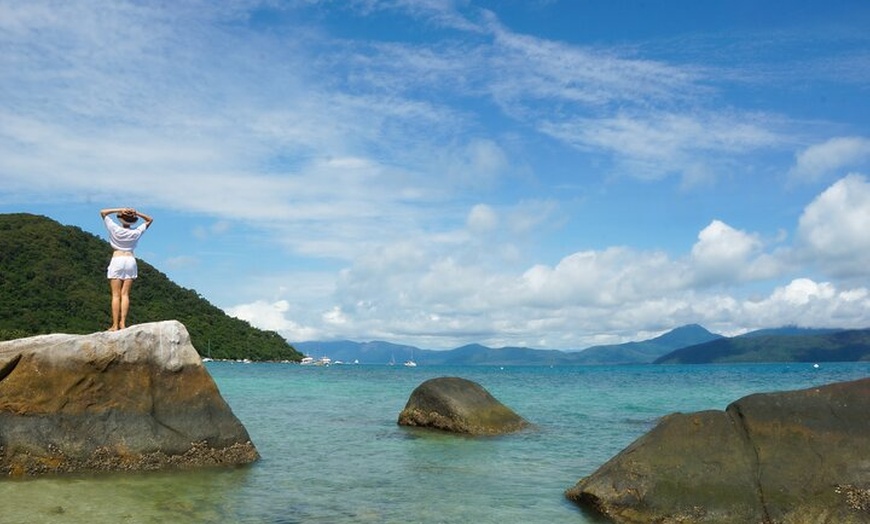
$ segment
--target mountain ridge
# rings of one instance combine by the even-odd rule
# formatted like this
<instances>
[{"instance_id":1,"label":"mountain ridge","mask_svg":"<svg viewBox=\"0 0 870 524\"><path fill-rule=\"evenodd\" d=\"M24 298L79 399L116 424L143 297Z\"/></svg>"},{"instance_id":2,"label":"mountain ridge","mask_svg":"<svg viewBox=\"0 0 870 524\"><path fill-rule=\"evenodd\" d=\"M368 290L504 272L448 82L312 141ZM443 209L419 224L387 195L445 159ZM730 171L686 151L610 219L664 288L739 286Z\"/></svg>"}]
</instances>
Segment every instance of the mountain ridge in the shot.
<instances>
[{"instance_id":1,"label":"mountain ridge","mask_svg":"<svg viewBox=\"0 0 870 524\"><path fill-rule=\"evenodd\" d=\"M649 363L655 358L677 348L717 338L722 336L710 332L698 324L690 324L676 328L649 340L610 345L596 346L581 350L538 349L512 346L493 348L477 343L471 343L448 350L433 350L381 341L355 342L350 340L332 341L315 341L295 342L294 346L302 352L314 357L326 357L344 362L358 361L364 364L386 364L391 361L397 363L412 359L419 364L432 365L566 365L589 364L626 364Z\"/></svg>"},{"instance_id":2,"label":"mountain ridge","mask_svg":"<svg viewBox=\"0 0 870 524\"><path fill-rule=\"evenodd\" d=\"M349 340L324 342L310 341L293 343L297 349L313 356L325 356L346 362L357 360L363 364L387 364L391 361L398 364L411 359L422 365L483 365L502 366L525 365L609 365L687 363L806 361L812 362L870 360L870 345L865 356L862 332L870 339L870 330L852 330L841 328L802 328L794 326L761 329L733 337L726 337L711 332L697 324L688 324L673 329L651 339L620 344L594 346L581 350L538 349L523 347L508 347L493 348L477 343L466 344L449 350L433 350L381 341L357 342ZM719 360L696 357L677 362L669 359L678 356L730 347L736 344L753 352L748 360ZM839 337L847 337L851 344L828 340ZM787 343L796 348L791 352L781 353ZM365 352L358 351L358 347L365 347Z\"/></svg>"},{"instance_id":3,"label":"mountain ridge","mask_svg":"<svg viewBox=\"0 0 870 524\"><path fill-rule=\"evenodd\" d=\"M770 362L831 362L870 361L870 329L812 329L787 327L770 330L761 330L757 333L722 339L678 349L655 360L654 364L692 364ZM802 331L807 334L794 334Z\"/></svg>"}]
</instances>

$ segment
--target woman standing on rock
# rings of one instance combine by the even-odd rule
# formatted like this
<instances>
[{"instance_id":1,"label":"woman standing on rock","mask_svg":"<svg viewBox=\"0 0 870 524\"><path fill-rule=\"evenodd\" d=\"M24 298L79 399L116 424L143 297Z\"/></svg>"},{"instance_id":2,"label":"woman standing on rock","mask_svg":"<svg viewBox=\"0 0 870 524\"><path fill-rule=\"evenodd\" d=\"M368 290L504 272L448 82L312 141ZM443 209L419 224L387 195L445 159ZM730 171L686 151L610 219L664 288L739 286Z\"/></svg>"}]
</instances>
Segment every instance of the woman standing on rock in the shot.
<instances>
[{"instance_id":1,"label":"woman standing on rock","mask_svg":"<svg viewBox=\"0 0 870 524\"><path fill-rule=\"evenodd\" d=\"M129 308L129 293L134 280L138 277L138 266L133 252L136 247L141 236L153 221L153 218L131 208L111 208L101 210L100 214L109 233L110 245L115 249L108 267L107 272L111 290L112 324L108 331L115 331L126 328L126 318ZM120 225L116 224L108 215L116 214ZM139 219L143 218L143 223L135 228L131 228Z\"/></svg>"}]
</instances>

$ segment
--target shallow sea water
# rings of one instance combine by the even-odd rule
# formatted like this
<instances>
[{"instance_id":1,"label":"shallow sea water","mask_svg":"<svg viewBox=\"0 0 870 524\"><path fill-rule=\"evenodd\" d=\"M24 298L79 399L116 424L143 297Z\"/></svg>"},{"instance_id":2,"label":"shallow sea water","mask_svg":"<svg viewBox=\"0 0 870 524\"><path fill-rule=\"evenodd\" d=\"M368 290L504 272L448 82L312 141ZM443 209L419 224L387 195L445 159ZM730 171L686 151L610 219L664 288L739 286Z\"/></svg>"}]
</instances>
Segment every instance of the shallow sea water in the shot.
<instances>
[{"instance_id":1,"label":"shallow sea water","mask_svg":"<svg viewBox=\"0 0 870 524\"><path fill-rule=\"evenodd\" d=\"M659 417L669 413L721 408L746 394L802 388L870 376L870 363L783 364L691 366L477 367L330 366L312 367L284 364L249 364L216 362L206 364L227 402L246 427L263 458L255 464L234 469L133 474L88 475L0 481L0 523L248 523L297 524L310 523L598 523L564 498L563 492L651 428ZM398 427L395 420L414 388L427 379L441 376L459 376L479 383L495 397L534 424L533 430L495 438L471 438Z\"/></svg>"}]
</instances>

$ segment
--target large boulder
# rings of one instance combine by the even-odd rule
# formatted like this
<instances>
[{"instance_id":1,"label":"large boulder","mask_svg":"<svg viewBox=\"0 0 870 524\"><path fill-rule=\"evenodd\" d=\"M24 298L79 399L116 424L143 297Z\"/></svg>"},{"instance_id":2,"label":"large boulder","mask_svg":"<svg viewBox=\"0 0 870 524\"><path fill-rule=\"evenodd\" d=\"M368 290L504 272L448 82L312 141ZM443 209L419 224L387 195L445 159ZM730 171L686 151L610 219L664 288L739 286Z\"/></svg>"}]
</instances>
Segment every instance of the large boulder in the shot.
<instances>
[{"instance_id":1,"label":"large boulder","mask_svg":"<svg viewBox=\"0 0 870 524\"><path fill-rule=\"evenodd\" d=\"M0 343L0 474L17 476L61 472L107 470L141 470L243 464L258 460L258 454L246 430L227 405L191 343L186 328L176 320L135 326L119 331L82 335L50 334Z\"/></svg>"},{"instance_id":2,"label":"large boulder","mask_svg":"<svg viewBox=\"0 0 870 524\"><path fill-rule=\"evenodd\" d=\"M726 410L668 415L657 426L566 492L567 497L582 506L592 508L619 523L786 523L841 524L870 522L870 378L797 391L749 395L729 405Z\"/></svg>"},{"instance_id":3,"label":"large boulder","mask_svg":"<svg viewBox=\"0 0 870 524\"><path fill-rule=\"evenodd\" d=\"M528 422L493 397L480 385L472 381L455 377L441 377L425 381L413 391L406 405L400 414L398 420L398 425L432 428L451 432L475 435L495 435L517 431L528 426Z\"/></svg>"}]
</instances>

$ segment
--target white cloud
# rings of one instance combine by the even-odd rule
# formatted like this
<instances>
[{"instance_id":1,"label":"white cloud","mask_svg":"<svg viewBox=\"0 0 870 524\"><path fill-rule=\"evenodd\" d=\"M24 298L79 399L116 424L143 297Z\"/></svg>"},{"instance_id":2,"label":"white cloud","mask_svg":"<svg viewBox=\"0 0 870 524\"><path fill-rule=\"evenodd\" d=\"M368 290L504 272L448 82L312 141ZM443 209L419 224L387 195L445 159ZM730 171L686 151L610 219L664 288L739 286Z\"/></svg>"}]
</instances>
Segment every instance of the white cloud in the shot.
<instances>
[{"instance_id":1,"label":"white cloud","mask_svg":"<svg viewBox=\"0 0 870 524\"><path fill-rule=\"evenodd\" d=\"M870 183L863 175L851 174L837 181L809 204L801 215L798 228L799 248L801 254L812 262L822 271L833 276L849 278L865 278L870 276L870 237L867 230L870 223Z\"/></svg>"},{"instance_id":2,"label":"white cloud","mask_svg":"<svg viewBox=\"0 0 870 524\"><path fill-rule=\"evenodd\" d=\"M638 113L630 114L624 112L611 117L595 118L580 117L558 121L543 121L540 126L541 131L585 151L605 153L612 156L627 175L643 179L659 179L671 174L680 174L688 186L710 177L712 173L722 172L733 156L743 155L778 146L784 139L763 116L747 114Z\"/></svg>"},{"instance_id":3,"label":"white cloud","mask_svg":"<svg viewBox=\"0 0 870 524\"><path fill-rule=\"evenodd\" d=\"M291 326L284 315L289 310L289 303L285 300L280 300L273 303L268 303L264 301L258 301L253 303L235 306L227 309L228 314L250 322L256 321L256 325L264 329L277 330L284 330Z\"/></svg>"},{"instance_id":4,"label":"white cloud","mask_svg":"<svg viewBox=\"0 0 870 524\"><path fill-rule=\"evenodd\" d=\"M435 23L447 27L467 31L476 32L480 30L479 25L472 21L466 16L461 13L458 7L465 4L464 2L458 3L454 0L353 0L352 5L364 12L379 10L389 10L398 9L406 12L410 15L430 23Z\"/></svg>"},{"instance_id":5,"label":"white cloud","mask_svg":"<svg viewBox=\"0 0 870 524\"><path fill-rule=\"evenodd\" d=\"M602 251L589 251L574 253L564 258L554 267L536 265L525 272L516 284L516 289L507 294L510 300L515 303L554 308L566 306L604 306L609 307L641 300L647 297L681 288L686 284L681 269L662 252L639 252L625 248L609 248Z\"/></svg>"},{"instance_id":6,"label":"white cloud","mask_svg":"<svg viewBox=\"0 0 870 524\"><path fill-rule=\"evenodd\" d=\"M776 288L769 296L757 301L748 301L743 304L740 319L744 325L757 328L770 326L793 325L812 327L838 327L861 328L867 327L866 312L870 306L870 290L865 287L839 289L830 282L818 282L805 278L794 280L785 286Z\"/></svg>"},{"instance_id":7,"label":"white cloud","mask_svg":"<svg viewBox=\"0 0 870 524\"><path fill-rule=\"evenodd\" d=\"M697 264L704 267L712 267L717 270L723 266L737 266L745 263L749 257L760 248L760 242L757 237L735 229L719 220L714 220L698 234L698 242L692 247L692 257Z\"/></svg>"},{"instance_id":8,"label":"white cloud","mask_svg":"<svg viewBox=\"0 0 870 524\"><path fill-rule=\"evenodd\" d=\"M698 242L692 247L691 256L696 282L703 285L708 284L721 283L732 284L755 276L752 269L763 246L758 236L737 230L718 220L714 220L698 234Z\"/></svg>"},{"instance_id":9,"label":"white cloud","mask_svg":"<svg viewBox=\"0 0 870 524\"><path fill-rule=\"evenodd\" d=\"M315 339L319 336L320 332L314 328L303 326L288 318L287 314L290 310L290 304L285 300L280 300L272 303L261 301L234 306L226 309L227 314L246 321L259 328L279 332L289 340L294 341L303 341Z\"/></svg>"},{"instance_id":10,"label":"white cloud","mask_svg":"<svg viewBox=\"0 0 870 524\"><path fill-rule=\"evenodd\" d=\"M493 230L498 226L499 220L497 213L491 206L484 204L478 204L473 207L468 216L467 221L468 228L473 232L479 234L488 232Z\"/></svg>"},{"instance_id":11,"label":"white cloud","mask_svg":"<svg viewBox=\"0 0 870 524\"><path fill-rule=\"evenodd\" d=\"M343 325L348 323L348 319L347 317L339 306L335 306L330 310L322 314L322 318L325 323L333 325Z\"/></svg>"},{"instance_id":12,"label":"white cloud","mask_svg":"<svg viewBox=\"0 0 870 524\"><path fill-rule=\"evenodd\" d=\"M494 96L512 115L532 110L536 101L547 100L578 104L582 107L600 107L607 104L635 104L658 100L674 100L705 91L696 83L700 78L696 70L671 65L663 62L621 57L617 54L582 48L513 32L501 25L494 17L490 17L489 26L495 38L491 71L496 75L490 87Z\"/></svg>"},{"instance_id":13,"label":"white cloud","mask_svg":"<svg viewBox=\"0 0 870 524\"><path fill-rule=\"evenodd\" d=\"M836 137L822 143L811 146L796 155L796 161L789 173L792 178L801 181L815 181L840 172L845 169L866 166L870 159L870 139L863 137L853 136L855 137Z\"/></svg>"},{"instance_id":14,"label":"white cloud","mask_svg":"<svg viewBox=\"0 0 870 524\"><path fill-rule=\"evenodd\" d=\"M480 342L495 346L526 344L538 347L580 348L597 343L625 341L624 334L644 325L648 331L668 329L685 323L699 322L711 329L753 329L790 324L810 326L865 327L870 297L867 287L837 288L831 283L799 279L762 297L741 298L721 293L706 293L680 287L680 277L673 272L679 267L660 260L659 272L652 270L657 264L644 265L640 256L611 274L606 274L606 263L626 253L586 253L570 257L555 268L539 266L529 269L520 280L512 280L506 275L494 275L447 260L434 264L424 273L383 281L377 289L368 289L361 295L348 295L341 287L334 299L346 298L346 305L334 306L322 314L319 331L310 330L305 337L295 322L281 331L290 341L309 340L312 333L327 338L386 339L431 348L452 348L467 342ZM257 318L268 319L268 310L258 312ZM661 280L672 281L670 286L661 284Z\"/></svg>"}]
</instances>

